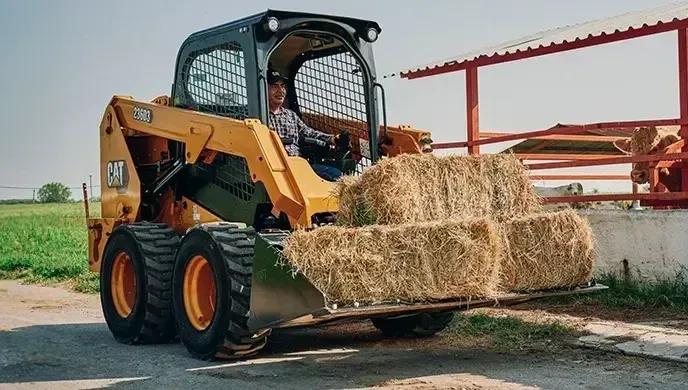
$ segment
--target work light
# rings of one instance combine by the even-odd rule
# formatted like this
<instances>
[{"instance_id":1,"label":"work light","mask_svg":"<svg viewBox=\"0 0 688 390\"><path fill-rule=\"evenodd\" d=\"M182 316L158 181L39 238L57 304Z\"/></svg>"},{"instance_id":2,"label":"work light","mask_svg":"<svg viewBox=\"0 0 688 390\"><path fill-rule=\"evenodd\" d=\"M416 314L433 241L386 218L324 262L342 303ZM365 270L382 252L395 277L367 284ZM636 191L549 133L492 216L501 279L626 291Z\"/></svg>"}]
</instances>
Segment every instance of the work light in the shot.
<instances>
[{"instance_id":1,"label":"work light","mask_svg":"<svg viewBox=\"0 0 688 390\"><path fill-rule=\"evenodd\" d=\"M270 17L269 19L268 17L267 23L268 29L273 32L277 32L279 28L280 24L278 19L274 17Z\"/></svg>"},{"instance_id":2,"label":"work light","mask_svg":"<svg viewBox=\"0 0 688 390\"><path fill-rule=\"evenodd\" d=\"M367 31L366 36L366 40L370 42L374 42L376 41L378 37L378 33L376 29L373 28L369 28Z\"/></svg>"}]
</instances>

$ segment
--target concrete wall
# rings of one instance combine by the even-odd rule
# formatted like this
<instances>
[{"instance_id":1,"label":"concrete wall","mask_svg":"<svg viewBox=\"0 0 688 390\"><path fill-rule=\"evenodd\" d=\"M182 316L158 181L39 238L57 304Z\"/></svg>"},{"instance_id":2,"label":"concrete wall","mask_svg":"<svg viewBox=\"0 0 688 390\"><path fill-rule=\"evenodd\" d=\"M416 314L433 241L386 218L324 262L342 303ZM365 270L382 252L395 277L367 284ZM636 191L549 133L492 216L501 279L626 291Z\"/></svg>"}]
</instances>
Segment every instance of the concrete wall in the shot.
<instances>
[{"instance_id":1,"label":"concrete wall","mask_svg":"<svg viewBox=\"0 0 688 390\"><path fill-rule=\"evenodd\" d=\"M629 273L631 277L647 280L653 280L659 278L675 278L678 273L688 271L688 210L650 211L595 210L581 210L580 214L588 218L596 238L599 257L596 272L612 272L621 275Z\"/></svg>"}]
</instances>

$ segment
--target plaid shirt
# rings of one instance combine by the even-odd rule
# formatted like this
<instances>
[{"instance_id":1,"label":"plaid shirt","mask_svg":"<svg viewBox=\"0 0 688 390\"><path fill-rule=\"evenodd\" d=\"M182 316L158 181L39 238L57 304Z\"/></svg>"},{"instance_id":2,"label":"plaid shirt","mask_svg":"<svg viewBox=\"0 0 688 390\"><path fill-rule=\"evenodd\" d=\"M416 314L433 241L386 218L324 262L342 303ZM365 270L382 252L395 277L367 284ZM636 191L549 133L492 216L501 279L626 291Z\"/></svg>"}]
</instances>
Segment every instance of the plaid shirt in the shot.
<instances>
[{"instance_id":1,"label":"plaid shirt","mask_svg":"<svg viewBox=\"0 0 688 390\"><path fill-rule=\"evenodd\" d=\"M295 112L286 108L280 107L277 113L269 112L269 127L273 130L277 132L282 139L284 143L289 143L284 146L289 156L299 156L300 153L298 145L299 137L304 137L315 138L324 141L329 141L332 137L332 135L315 130L306 125L298 116Z\"/></svg>"}]
</instances>

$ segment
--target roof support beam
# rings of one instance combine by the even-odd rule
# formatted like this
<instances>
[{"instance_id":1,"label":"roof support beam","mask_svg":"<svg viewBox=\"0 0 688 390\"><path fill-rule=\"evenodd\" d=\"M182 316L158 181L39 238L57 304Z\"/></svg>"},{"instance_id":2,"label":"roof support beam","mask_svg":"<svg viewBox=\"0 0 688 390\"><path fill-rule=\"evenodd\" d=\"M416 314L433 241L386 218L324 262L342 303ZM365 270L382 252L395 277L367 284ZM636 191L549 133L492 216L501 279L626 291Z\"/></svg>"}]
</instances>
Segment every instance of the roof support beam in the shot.
<instances>
[{"instance_id":1,"label":"roof support beam","mask_svg":"<svg viewBox=\"0 0 688 390\"><path fill-rule=\"evenodd\" d=\"M688 29L684 28L678 30L678 62L679 96L680 118L684 123L688 118ZM684 167L681 171L681 191L688 191L688 167ZM680 135L684 140L688 139L688 124L682 123L680 130ZM682 152L688 152L688 141L682 147Z\"/></svg>"},{"instance_id":2,"label":"roof support beam","mask_svg":"<svg viewBox=\"0 0 688 390\"><path fill-rule=\"evenodd\" d=\"M478 83L478 71L477 67L471 67L466 69L466 101L467 139L469 143L468 150L468 155L478 154L480 153L480 149L479 145L469 144L480 139L479 130L479 106Z\"/></svg>"}]
</instances>

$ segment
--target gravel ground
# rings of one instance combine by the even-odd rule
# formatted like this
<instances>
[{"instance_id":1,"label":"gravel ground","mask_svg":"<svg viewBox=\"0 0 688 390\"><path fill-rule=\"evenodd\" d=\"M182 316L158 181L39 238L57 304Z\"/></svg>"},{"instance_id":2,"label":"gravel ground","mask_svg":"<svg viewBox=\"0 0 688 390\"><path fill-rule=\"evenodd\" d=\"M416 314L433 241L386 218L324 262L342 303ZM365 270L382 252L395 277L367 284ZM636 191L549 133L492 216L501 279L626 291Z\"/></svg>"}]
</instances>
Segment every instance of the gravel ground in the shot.
<instances>
[{"instance_id":1,"label":"gravel ground","mask_svg":"<svg viewBox=\"0 0 688 390\"><path fill-rule=\"evenodd\" d=\"M315 329L274 331L268 346L258 358L235 362L204 362L192 359L180 343L151 346L128 346L115 343L103 321L98 296L74 293L60 288L35 286L0 280L0 388L148 388L235 387L244 389L259 388L363 388L372 386L407 389L524 389L535 388L558 389L604 389L651 388L684 389L688 384L688 368L684 365L632 357L585 349L565 348L556 352L528 352L498 353L490 350L458 348L441 335L430 340L386 340L371 326L364 324L331 326Z\"/></svg>"}]
</instances>

